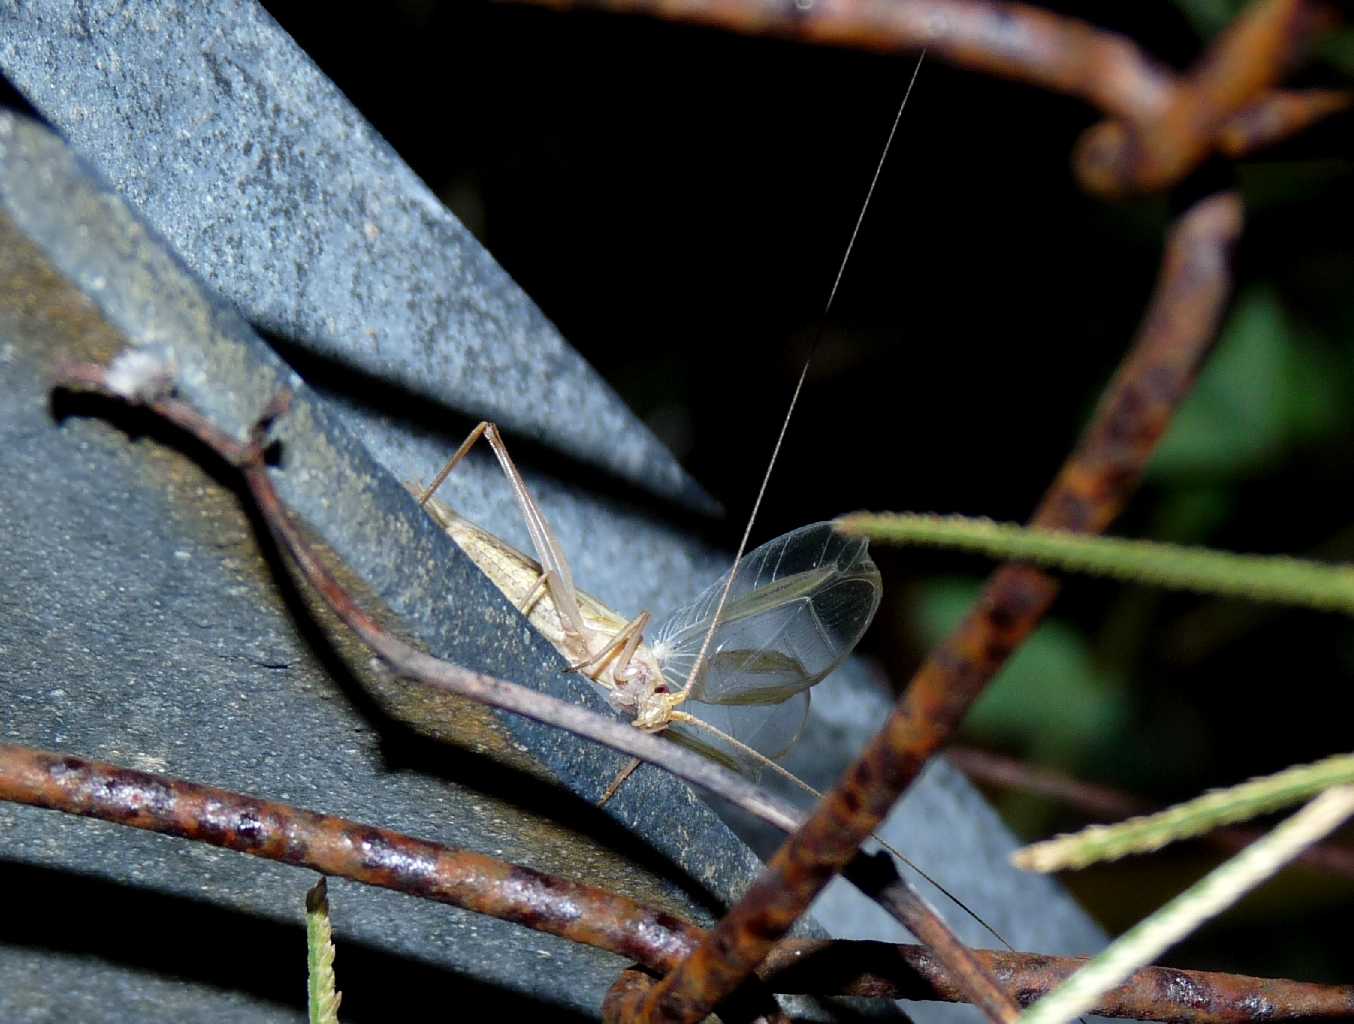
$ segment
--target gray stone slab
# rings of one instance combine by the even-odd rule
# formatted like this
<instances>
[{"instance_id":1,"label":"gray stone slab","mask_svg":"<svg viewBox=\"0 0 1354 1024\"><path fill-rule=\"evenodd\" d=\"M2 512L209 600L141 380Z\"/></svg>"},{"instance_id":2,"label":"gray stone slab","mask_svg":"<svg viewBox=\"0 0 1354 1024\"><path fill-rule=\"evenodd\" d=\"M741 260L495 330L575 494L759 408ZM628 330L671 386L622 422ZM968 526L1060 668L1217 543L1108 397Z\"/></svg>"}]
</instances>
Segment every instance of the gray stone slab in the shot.
<instances>
[{"instance_id":1,"label":"gray stone slab","mask_svg":"<svg viewBox=\"0 0 1354 1024\"><path fill-rule=\"evenodd\" d=\"M473 416L489 418L652 489L665 498L707 502L674 459L567 343L549 321L259 5L242 3L42 2L0 6L0 58L10 79L207 280L257 324L321 355Z\"/></svg>"},{"instance_id":2,"label":"gray stone slab","mask_svg":"<svg viewBox=\"0 0 1354 1024\"><path fill-rule=\"evenodd\" d=\"M380 824L609 887L698 920L737 895L759 868L755 858L689 789L658 772L644 772L607 809L623 830L590 805L624 759L572 737L390 679L291 582L247 515L232 472L146 418L58 396L55 420L49 383L61 359L107 359L126 345L163 346L174 353L182 396L238 434L283 385L296 391L296 403L277 429L283 460L274 473L283 498L356 575L358 592L443 657L603 709L603 702L513 610L328 409L112 195L85 173L61 141L34 123L0 114L0 355L5 367L0 433L5 488L0 529L7 570L0 579L6 740L148 768ZM31 912L65 924L45 937L32 916L8 915L0 961L0 1019L131 1019L173 973L185 976L171 1005L178 1020L290 1017L302 989L300 918L307 873L212 849L24 808L0 808L0 857L40 902ZM408 1009L436 987L472 992L592 1015L622 964L619 958L479 917L348 884L332 893L344 945L353 947L344 983L374 1002L388 963L410 958ZM215 967L228 942L242 947L228 972ZM125 972L153 974L144 992ZM69 872L88 901L71 898Z\"/></svg>"}]
</instances>

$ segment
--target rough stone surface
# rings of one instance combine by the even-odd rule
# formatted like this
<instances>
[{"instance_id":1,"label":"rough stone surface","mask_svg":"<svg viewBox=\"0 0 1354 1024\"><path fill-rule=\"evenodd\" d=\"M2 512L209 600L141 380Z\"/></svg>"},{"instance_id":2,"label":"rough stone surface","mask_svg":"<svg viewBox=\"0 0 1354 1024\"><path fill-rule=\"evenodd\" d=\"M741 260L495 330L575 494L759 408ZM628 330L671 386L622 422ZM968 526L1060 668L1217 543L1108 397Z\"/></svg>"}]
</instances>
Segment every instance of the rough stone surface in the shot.
<instances>
[{"instance_id":1,"label":"rough stone surface","mask_svg":"<svg viewBox=\"0 0 1354 1024\"><path fill-rule=\"evenodd\" d=\"M0 405L0 446L6 478L0 540L7 557L0 592L6 740L152 769L387 826L611 888L698 920L737 894L757 869L756 859L686 787L654 771L633 780L611 808L623 831L589 805L624 759L564 734L390 680L291 581L244 513L234 474L161 425L122 409L49 394L54 369L62 359L106 360L126 345L163 345L173 352L183 397L237 433L284 384L297 394L280 427L279 491L305 522L361 578L352 585L441 656L603 709L602 702L523 621L316 397L115 198L86 176L62 142L30 121L0 118L0 346L6 394ZM303 992L300 920L307 873L216 850L27 808L1 807L0 851L15 879L43 908L41 921L10 914L0 939L0 1019L131 1019L176 975L169 1006L179 1020L273 1019ZM494 921L358 886L337 884L332 897L347 958L348 1020L405 1006L487 986L505 998L595 1014L620 959ZM406 988L383 1005L386 963L410 957ZM582 800L550 780L567 777Z\"/></svg>"},{"instance_id":2,"label":"rough stone surface","mask_svg":"<svg viewBox=\"0 0 1354 1024\"><path fill-rule=\"evenodd\" d=\"M531 301L259 6L234 0L197 3L42 2L0 8L0 58L10 79L205 278L258 325L339 364L470 416L489 418L673 498L700 501L701 495L668 452L643 428Z\"/></svg>"}]
</instances>

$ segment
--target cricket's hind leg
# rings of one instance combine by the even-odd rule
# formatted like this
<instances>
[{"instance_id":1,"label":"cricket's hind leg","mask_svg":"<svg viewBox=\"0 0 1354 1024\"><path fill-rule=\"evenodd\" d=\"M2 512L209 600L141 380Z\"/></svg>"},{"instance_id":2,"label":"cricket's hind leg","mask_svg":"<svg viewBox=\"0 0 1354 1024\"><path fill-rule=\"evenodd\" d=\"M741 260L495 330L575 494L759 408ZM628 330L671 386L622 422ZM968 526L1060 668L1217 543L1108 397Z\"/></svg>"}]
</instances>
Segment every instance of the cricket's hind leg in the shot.
<instances>
[{"instance_id":1,"label":"cricket's hind leg","mask_svg":"<svg viewBox=\"0 0 1354 1024\"><path fill-rule=\"evenodd\" d=\"M478 424L418 498L420 505L425 505L435 492L481 437L487 440L511 486L526 523L536 555L541 565L543 586L547 589L558 613L565 633L577 636L579 645L588 650L588 633L584 625L570 568L562 547L549 526L544 513L531 494L510 455L496 425L487 420Z\"/></svg>"},{"instance_id":2,"label":"cricket's hind leg","mask_svg":"<svg viewBox=\"0 0 1354 1024\"><path fill-rule=\"evenodd\" d=\"M621 684L626 680L632 659L642 640L643 631L649 621L648 613L641 613L598 650L593 650L590 633L584 625L570 568L562 548L508 452L496 425L483 420L470 433L462 444L418 497L419 504L424 506L481 437L488 441L503 471L509 480L527 525L542 571L541 576L528 593L524 604L527 611L548 591L566 634L574 634L587 657L569 667L573 670L583 671L603 663L612 656L617 660L612 676ZM641 762L635 759L621 771L598 801L598 807L610 800Z\"/></svg>"},{"instance_id":3,"label":"cricket's hind leg","mask_svg":"<svg viewBox=\"0 0 1354 1024\"><path fill-rule=\"evenodd\" d=\"M629 667L635 653L643 638L643 633L652 618L648 612L641 612L621 629L600 649L585 660L570 665L568 670L587 674L604 664L611 655L616 655L612 676L618 683L624 684L629 675Z\"/></svg>"},{"instance_id":4,"label":"cricket's hind leg","mask_svg":"<svg viewBox=\"0 0 1354 1024\"><path fill-rule=\"evenodd\" d=\"M624 783L643 763L639 758L632 758L618 773L595 804L599 808L605 806L615 795Z\"/></svg>"}]
</instances>

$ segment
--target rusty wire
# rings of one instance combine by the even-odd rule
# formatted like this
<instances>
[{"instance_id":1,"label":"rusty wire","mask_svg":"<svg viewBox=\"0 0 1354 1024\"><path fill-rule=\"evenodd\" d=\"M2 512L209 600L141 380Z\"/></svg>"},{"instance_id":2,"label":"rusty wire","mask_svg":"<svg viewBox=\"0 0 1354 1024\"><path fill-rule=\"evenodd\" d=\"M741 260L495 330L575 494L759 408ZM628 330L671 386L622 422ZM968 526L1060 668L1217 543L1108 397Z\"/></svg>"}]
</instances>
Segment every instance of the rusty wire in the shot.
<instances>
[{"instance_id":1,"label":"rusty wire","mask_svg":"<svg viewBox=\"0 0 1354 1024\"><path fill-rule=\"evenodd\" d=\"M1307 116L1296 115L1294 108L1284 120L1285 105L1293 100L1278 97L1264 112L1250 109L1275 85L1312 34L1326 23L1312 0L1261 0L1250 5L1220 36L1191 73L1172 92L1169 102L1156 114L1131 120L1111 120L1090 128L1077 145L1074 165L1084 187L1093 192L1112 197L1130 192L1161 190L1179 181L1219 146L1221 134L1233 145L1243 139L1263 134L1261 126L1286 123L1300 129L1321 106L1320 97L1307 103ZM1228 123L1240 117L1243 125L1228 129Z\"/></svg>"},{"instance_id":2,"label":"rusty wire","mask_svg":"<svg viewBox=\"0 0 1354 1024\"><path fill-rule=\"evenodd\" d=\"M216 788L63 754L0 743L0 799L196 841L467 909L625 956L654 971L667 971L699 942L705 931L688 921L605 890L381 828ZM1185 1021L1195 1024L1242 1024L1260 1010L1270 1020L1354 1016L1354 986L1327 986L1213 973L1147 968L1107 995L1096 1012L1103 1015ZM758 974L766 987L775 991L885 998L964 1000L963 990L936 955L923 946L840 940L792 940L778 946ZM1027 1004L1081 965L1081 959L973 950L971 955Z\"/></svg>"},{"instance_id":3,"label":"rusty wire","mask_svg":"<svg viewBox=\"0 0 1354 1024\"><path fill-rule=\"evenodd\" d=\"M1032 631L1057 594L1056 579L1030 566L1008 565L993 576L972 612L920 669L882 729L800 829L783 846L745 896L680 967L652 987L639 1005L627 1004L628 1019L693 1022L702 1019L750 973L877 826L931 757L949 740L965 713L1009 656ZM1198 201L1179 218L1168 238L1160 279L1135 344L1117 373L1081 441L1040 504L1031 524L1044 528L1098 533L1115 517L1136 484L1173 411L1184 398L1212 342L1230 285L1229 253L1241 229L1241 199L1234 193L1217 193Z\"/></svg>"},{"instance_id":4,"label":"rusty wire","mask_svg":"<svg viewBox=\"0 0 1354 1024\"><path fill-rule=\"evenodd\" d=\"M1349 107L1353 96L1342 90L1279 91L1273 88L1285 68L1312 35L1334 22L1332 10L1311 0L1259 0L1224 33L1194 71L1182 78L1145 54L1132 40L1082 21L1023 4L973 0L814 0L802 3L767 0L517 0L555 8L586 7L702 24L743 33L772 35L814 43L888 52L926 52L955 66L1026 83L1087 101L1110 119L1089 129L1077 146L1074 166L1083 187L1102 196L1170 188L1214 151L1238 158L1296 135L1316 121Z\"/></svg>"},{"instance_id":5,"label":"rusty wire","mask_svg":"<svg viewBox=\"0 0 1354 1024\"><path fill-rule=\"evenodd\" d=\"M62 754L0 744L0 798L197 841L472 910L617 953L661 968L702 934L694 925L604 890L388 830L211 787Z\"/></svg>"},{"instance_id":6,"label":"rusty wire","mask_svg":"<svg viewBox=\"0 0 1354 1024\"><path fill-rule=\"evenodd\" d=\"M978 960L939 917L899 875L892 859L882 852L871 855L859 854L843 868L843 875L862 892L873 899L925 945L947 969L947 976L955 980L964 994L963 1000L976 1006L988 1020L1002 1024L1014 1024L1020 1014L1019 1004L982 961ZM629 998L634 1000L637 989L632 988Z\"/></svg>"},{"instance_id":7,"label":"rusty wire","mask_svg":"<svg viewBox=\"0 0 1354 1024\"><path fill-rule=\"evenodd\" d=\"M1340 1019L1354 1015L1354 986L1330 986L1274 979L1258 979L1218 973L1150 967L1135 972L1124 984L1106 994L1092 1013L1101 1016L1214 1024L1250 1024L1258 1020L1278 1021L1291 1013L1316 1019ZM778 945L757 972L764 982L780 992L802 992L815 985L822 992L901 999L955 998L958 994L946 970L924 946L867 941L790 941ZM972 954L1026 1007L1085 964L1085 959L973 949Z\"/></svg>"}]
</instances>

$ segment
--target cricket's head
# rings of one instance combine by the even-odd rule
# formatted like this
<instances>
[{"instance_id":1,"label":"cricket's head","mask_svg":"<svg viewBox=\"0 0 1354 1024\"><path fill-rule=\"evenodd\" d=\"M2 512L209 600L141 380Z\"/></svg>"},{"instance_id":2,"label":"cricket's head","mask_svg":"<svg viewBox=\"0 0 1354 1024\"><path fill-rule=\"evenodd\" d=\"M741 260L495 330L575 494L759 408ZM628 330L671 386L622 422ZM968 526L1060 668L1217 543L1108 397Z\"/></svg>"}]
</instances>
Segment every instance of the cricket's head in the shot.
<instances>
[{"instance_id":1,"label":"cricket's head","mask_svg":"<svg viewBox=\"0 0 1354 1024\"><path fill-rule=\"evenodd\" d=\"M680 695L667 692L665 688L662 692L655 692L636 709L633 726L647 732L657 732L663 730L672 722L674 709L680 701Z\"/></svg>"},{"instance_id":2,"label":"cricket's head","mask_svg":"<svg viewBox=\"0 0 1354 1024\"><path fill-rule=\"evenodd\" d=\"M659 731L670 722L673 695L669 691L668 683L648 646L641 643L624 665L610 664L609 696L611 703L619 712L632 719L635 726L645 731Z\"/></svg>"}]
</instances>

